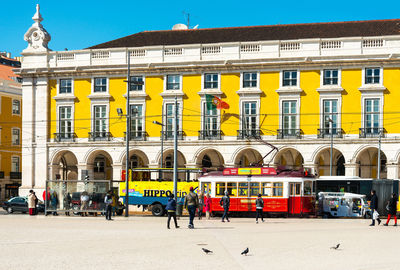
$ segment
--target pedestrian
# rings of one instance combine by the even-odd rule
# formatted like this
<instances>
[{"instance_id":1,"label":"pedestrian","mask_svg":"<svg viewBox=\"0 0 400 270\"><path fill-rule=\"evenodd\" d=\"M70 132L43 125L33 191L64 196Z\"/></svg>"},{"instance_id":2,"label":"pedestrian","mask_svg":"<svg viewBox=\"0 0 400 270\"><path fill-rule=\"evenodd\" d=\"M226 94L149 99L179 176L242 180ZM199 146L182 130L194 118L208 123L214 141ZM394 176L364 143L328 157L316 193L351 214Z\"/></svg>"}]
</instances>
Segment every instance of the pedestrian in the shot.
<instances>
[{"instance_id":1,"label":"pedestrian","mask_svg":"<svg viewBox=\"0 0 400 270\"><path fill-rule=\"evenodd\" d=\"M85 211L83 211L88 209L89 200L89 196L87 192L85 191L83 192L82 192L80 200L81 200L81 216L88 216L88 212Z\"/></svg>"},{"instance_id":2,"label":"pedestrian","mask_svg":"<svg viewBox=\"0 0 400 270\"><path fill-rule=\"evenodd\" d=\"M28 199L28 203L29 215L31 215L31 216L35 214L35 200L36 196L34 194L33 190L30 190L29 192Z\"/></svg>"},{"instance_id":3,"label":"pedestrian","mask_svg":"<svg viewBox=\"0 0 400 270\"><path fill-rule=\"evenodd\" d=\"M57 193L53 190L52 194L51 192L50 195L50 199L51 207L54 211L53 210L53 215L56 216L58 215L57 211L58 199Z\"/></svg>"},{"instance_id":4,"label":"pedestrian","mask_svg":"<svg viewBox=\"0 0 400 270\"><path fill-rule=\"evenodd\" d=\"M387 206L388 210L388 217L386 222L384 225L384 226L388 226L388 223L393 215L395 223L394 226L397 226L397 215L396 217L397 209L397 204L398 198L396 193L392 193L391 199L389 201Z\"/></svg>"},{"instance_id":5,"label":"pedestrian","mask_svg":"<svg viewBox=\"0 0 400 270\"><path fill-rule=\"evenodd\" d=\"M64 204L65 214L66 216L70 216L70 211L69 211L71 208L71 203L72 199L70 194L71 193L67 192L64 197Z\"/></svg>"},{"instance_id":6,"label":"pedestrian","mask_svg":"<svg viewBox=\"0 0 400 270\"><path fill-rule=\"evenodd\" d=\"M202 192L201 191L198 195L199 200L198 215L199 221L202 217L203 209L204 201L204 197Z\"/></svg>"},{"instance_id":7,"label":"pedestrian","mask_svg":"<svg viewBox=\"0 0 400 270\"><path fill-rule=\"evenodd\" d=\"M33 193L35 198L34 211L34 215L37 215L38 213L38 208L37 208L39 200L36 195L34 191Z\"/></svg>"},{"instance_id":8,"label":"pedestrian","mask_svg":"<svg viewBox=\"0 0 400 270\"><path fill-rule=\"evenodd\" d=\"M178 224L177 223L176 210L177 204L175 199L174 198L174 194L171 193L171 194L169 197L166 207L167 212L168 216L167 224L167 228L170 229L170 223L171 217L173 217L175 225L175 228L179 228Z\"/></svg>"},{"instance_id":9,"label":"pedestrian","mask_svg":"<svg viewBox=\"0 0 400 270\"><path fill-rule=\"evenodd\" d=\"M208 219L209 221L211 214L211 198L209 193L207 193L205 197L204 203L206 214L206 219Z\"/></svg>"},{"instance_id":10,"label":"pedestrian","mask_svg":"<svg viewBox=\"0 0 400 270\"><path fill-rule=\"evenodd\" d=\"M118 198L116 194L112 193L112 205L111 203L112 209L112 216L115 216L117 210L118 202Z\"/></svg>"},{"instance_id":11,"label":"pedestrian","mask_svg":"<svg viewBox=\"0 0 400 270\"><path fill-rule=\"evenodd\" d=\"M187 208L187 209L189 213L189 223L188 228L193 229L194 229L194 225L193 221L195 216L196 209L198 206L198 196L192 191L194 190L193 187L190 187L190 192L185 196L185 200L184 207Z\"/></svg>"},{"instance_id":12,"label":"pedestrian","mask_svg":"<svg viewBox=\"0 0 400 270\"><path fill-rule=\"evenodd\" d=\"M263 215L264 202L261 196L261 194L258 194L258 198L256 200L256 224L258 224L258 218L261 218L261 221L264 222Z\"/></svg>"},{"instance_id":13,"label":"pedestrian","mask_svg":"<svg viewBox=\"0 0 400 270\"><path fill-rule=\"evenodd\" d=\"M371 193L372 197L371 198L370 204L371 212L372 224L371 222L370 226L375 226L375 218L378 222L378 225L380 225L381 221L379 217L379 214L377 210L378 208L378 198L375 190L372 190Z\"/></svg>"},{"instance_id":14,"label":"pedestrian","mask_svg":"<svg viewBox=\"0 0 400 270\"><path fill-rule=\"evenodd\" d=\"M45 216L47 216L50 211L49 210L50 202L49 204L50 196L50 189L51 188L47 187L47 193L45 189L43 192L43 200L45 204L46 209Z\"/></svg>"},{"instance_id":15,"label":"pedestrian","mask_svg":"<svg viewBox=\"0 0 400 270\"><path fill-rule=\"evenodd\" d=\"M224 208L224 212L222 218L222 222L226 222L223 220L225 219L227 220L227 222L231 222L230 221L228 217L228 213L230 205L230 199L228 191L225 191L224 194L225 194L220 200L220 205Z\"/></svg>"},{"instance_id":16,"label":"pedestrian","mask_svg":"<svg viewBox=\"0 0 400 270\"><path fill-rule=\"evenodd\" d=\"M106 220L112 220L111 215L112 215L112 211L113 195L111 189L106 195L104 201L106 205L106 215L105 213Z\"/></svg>"}]
</instances>

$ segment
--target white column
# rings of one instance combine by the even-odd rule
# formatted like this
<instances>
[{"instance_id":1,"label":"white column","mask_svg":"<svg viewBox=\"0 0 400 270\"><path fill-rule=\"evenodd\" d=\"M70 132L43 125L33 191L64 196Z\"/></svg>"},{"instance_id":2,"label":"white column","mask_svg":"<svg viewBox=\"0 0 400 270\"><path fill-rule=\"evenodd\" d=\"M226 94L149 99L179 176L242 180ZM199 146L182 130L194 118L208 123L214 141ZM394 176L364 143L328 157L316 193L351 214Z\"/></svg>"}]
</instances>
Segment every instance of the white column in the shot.
<instances>
[{"instance_id":1,"label":"white column","mask_svg":"<svg viewBox=\"0 0 400 270\"><path fill-rule=\"evenodd\" d=\"M387 179L395 179L399 178L399 165L394 163L391 163L386 165L387 171Z\"/></svg>"},{"instance_id":2,"label":"white column","mask_svg":"<svg viewBox=\"0 0 400 270\"><path fill-rule=\"evenodd\" d=\"M159 173L158 171L154 171L153 173L153 170L150 174L150 178L153 179L158 179L159 177ZM149 163L148 166L150 169L153 168L158 168L160 167L159 164L155 163Z\"/></svg>"},{"instance_id":3,"label":"white column","mask_svg":"<svg viewBox=\"0 0 400 270\"><path fill-rule=\"evenodd\" d=\"M358 176L358 174L359 164L357 163L346 163L344 164L345 166L345 176Z\"/></svg>"},{"instance_id":4,"label":"white column","mask_svg":"<svg viewBox=\"0 0 400 270\"><path fill-rule=\"evenodd\" d=\"M122 164L113 164L112 171L113 169L113 181L116 181L121 180L122 166ZM114 182L113 185L114 187L118 187L118 183L116 182Z\"/></svg>"}]
</instances>

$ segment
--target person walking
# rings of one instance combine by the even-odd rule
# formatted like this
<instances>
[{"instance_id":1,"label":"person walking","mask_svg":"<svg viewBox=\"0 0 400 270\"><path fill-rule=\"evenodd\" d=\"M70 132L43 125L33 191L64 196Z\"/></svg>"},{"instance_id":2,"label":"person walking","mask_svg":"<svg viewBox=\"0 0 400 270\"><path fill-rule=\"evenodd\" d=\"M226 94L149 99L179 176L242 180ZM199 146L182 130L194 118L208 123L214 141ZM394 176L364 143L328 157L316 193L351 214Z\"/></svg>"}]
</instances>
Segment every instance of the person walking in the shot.
<instances>
[{"instance_id":1,"label":"person walking","mask_svg":"<svg viewBox=\"0 0 400 270\"><path fill-rule=\"evenodd\" d=\"M175 228L179 228L178 224L177 223L176 210L177 204L175 199L174 198L174 194L171 194L169 197L166 207L167 212L168 216L167 224L167 228L170 229L170 223L171 217L173 217L175 225Z\"/></svg>"},{"instance_id":2,"label":"person walking","mask_svg":"<svg viewBox=\"0 0 400 270\"><path fill-rule=\"evenodd\" d=\"M261 218L261 221L264 222L263 215L264 202L261 196L261 194L258 194L258 198L256 200L256 224L258 224L258 218Z\"/></svg>"},{"instance_id":3,"label":"person walking","mask_svg":"<svg viewBox=\"0 0 400 270\"><path fill-rule=\"evenodd\" d=\"M85 191L83 192L82 192L80 200L81 200L81 211L87 210L88 208L89 200L89 196L87 192ZM88 216L88 213L86 212L81 212L81 216Z\"/></svg>"},{"instance_id":4,"label":"person walking","mask_svg":"<svg viewBox=\"0 0 400 270\"><path fill-rule=\"evenodd\" d=\"M391 199L389 200L387 208L388 208L388 217L386 222L384 225L384 226L388 226L388 223L393 215L395 223L394 226L397 226L397 215L396 217L397 209L397 204L398 198L396 193L392 193Z\"/></svg>"},{"instance_id":5,"label":"person walking","mask_svg":"<svg viewBox=\"0 0 400 270\"><path fill-rule=\"evenodd\" d=\"M28 199L28 203L29 215L35 215L35 202L36 196L34 194L33 190L30 190L29 192Z\"/></svg>"},{"instance_id":6,"label":"person walking","mask_svg":"<svg viewBox=\"0 0 400 270\"><path fill-rule=\"evenodd\" d=\"M205 197L204 203L206 214L206 219L210 220L211 208L211 198L209 193L207 193Z\"/></svg>"},{"instance_id":7,"label":"person walking","mask_svg":"<svg viewBox=\"0 0 400 270\"><path fill-rule=\"evenodd\" d=\"M39 200L36 195L34 191L33 193L35 198L34 211L34 215L37 215L38 213L38 208L37 208Z\"/></svg>"},{"instance_id":8,"label":"person walking","mask_svg":"<svg viewBox=\"0 0 400 270\"><path fill-rule=\"evenodd\" d=\"M58 201L58 197L56 191L52 190L54 191L50 194L50 199L51 207L53 210L53 214L54 216L58 216L57 209Z\"/></svg>"},{"instance_id":9,"label":"person walking","mask_svg":"<svg viewBox=\"0 0 400 270\"><path fill-rule=\"evenodd\" d=\"M118 203L118 199L116 194L112 193L112 205L111 203L112 209L112 216L115 216L117 209Z\"/></svg>"},{"instance_id":10,"label":"person walking","mask_svg":"<svg viewBox=\"0 0 400 270\"><path fill-rule=\"evenodd\" d=\"M372 222L369 226L375 226L375 218L378 222L378 225L380 225L381 221L379 217L379 214L377 210L378 208L378 198L375 190L372 190L371 193L372 197L371 198L370 205L372 216L371 214Z\"/></svg>"},{"instance_id":11,"label":"person walking","mask_svg":"<svg viewBox=\"0 0 400 270\"><path fill-rule=\"evenodd\" d=\"M113 196L112 191L108 191L108 192L105 197L104 201L106 205L106 215L105 213L106 220L112 220L111 216L112 214L112 210Z\"/></svg>"},{"instance_id":12,"label":"person walking","mask_svg":"<svg viewBox=\"0 0 400 270\"><path fill-rule=\"evenodd\" d=\"M72 199L71 196L69 192L67 192L64 197L63 203L64 203L65 214L66 216L70 216L70 211L69 211L71 208L71 203Z\"/></svg>"},{"instance_id":13,"label":"person walking","mask_svg":"<svg viewBox=\"0 0 400 270\"><path fill-rule=\"evenodd\" d=\"M189 213L189 223L188 228L190 229L194 229L194 225L193 221L195 216L196 208L197 208L199 203L198 200L198 196L192 191L194 191L193 187L190 187L190 192L185 196L185 200L184 207L187 208L187 209Z\"/></svg>"},{"instance_id":14,"label":"person walking","mask_svg":"<svg viewBox=\"0 0 400 270\"><path fill-rule=\"evenodd\" d=\"M225 194L220 200L220 205L224 208L224 212L222 218L222 222L226 222L223 220L226 219L229 223L230 221L228 217L228 213L230 205L230 198L227 190L223 193Z\"/></svg>"},{"instance_id":15,"label":"person walking","mask_svg":"<svg viewBox=\"0 0 400 270\"><path fill-rule=\"evenodd\" d=\"M203 212L204 201L204 197L202 192L201 191L198 195L199 200L198 211L198 216L199 220L201 220Z\"/></svg>"},{"instance_id":16,"label":"person walking","mask_svg":"<svg viewBox=\"0 0 400 270\"><path fill-rule=\"evenodd\" d=\"M45 216L46 216L52 211L49 211L50 203L49 204L50 198L50 189L51 188L47 187L47 193L45 189L43 192L43 200L45 204L46 209Z\"/></svg>"}]
</instances>

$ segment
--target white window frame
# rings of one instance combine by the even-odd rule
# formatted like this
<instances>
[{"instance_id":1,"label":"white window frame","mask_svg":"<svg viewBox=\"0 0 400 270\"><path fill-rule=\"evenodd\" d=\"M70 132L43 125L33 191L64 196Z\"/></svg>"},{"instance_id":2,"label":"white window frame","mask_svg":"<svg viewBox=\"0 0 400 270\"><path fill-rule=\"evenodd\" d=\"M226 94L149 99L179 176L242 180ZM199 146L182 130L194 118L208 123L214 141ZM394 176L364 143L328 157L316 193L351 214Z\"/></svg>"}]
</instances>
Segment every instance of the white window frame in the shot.
<instances>
[{"instance_id":1,"label":"white window frame","mask_svg":"<svg viewBox=\"0 0 400 270\"><path fill-rule=\"evenodd\" d=\"M383 67L381 66L375 66L371 65L373 66L366 66L362 67L362 87L369 88L379 87L383 87L384 73ZM370 69L368 68L379 68L380 72L379 79L379 83L373 83L367 84L366 81L366 69Z\"/></svg>"},{"instance_id":2,"label":"white window frame","mask_svg":"<svg viewBox=\"0 0 400 270\"><path fill-rule=\"evenodd\" d=\"M146 102L138 102L134 100L132 101L130 101L130 106L134 105L137 106L142 106L142 134L145 134L146 130L146 120L145 122L146 116ZM145 137L143 136L142 136L143 138Z\"/></svg>"},{"instance_id":3,"label":"white window frame","mask_svg":"<svg viewBox=\"0 0 400 270\"><path fill-rule=\"evenodd\" d=\"M164 92L173 92L180 91L180 92L182 91L182 87L183 75L180 73L169 73L171 74L166 74L164 77ZM176 75L180 77L179 82L179 87L180 85L179 89L167 89L167 82L168 76L174 76L172 75Z\"/></svg>"},{"instance_id":4,"label":"white window frame","mask_svg":"<svg viewBox=\"0 0 400 270\"><path fill-rule=\"evenodd\" d=\"M11 158L11 165L10 172L21 172L21 157L16 155L12 155ZM18 166L19 164L18 168L19 167L17 171L13 171L13 160L14 158L18 158Z\"/></svg>"},{"instance_id":5,"label":"white window frame","mask_svg":"<svg viewBox=\"0 0 400 270\"><path fill-rule=\"evenodd\" d=\"M201 76L201 91L206 91L204 92L211 91L220 91L221 87L221 73L219 72L203 72ZM219 77L218 78L217 88L205 88L205 75L208 74L215 74Z\"/></svg>"},{"instance_id":6,"label":"white window frame","mask_svg":"<svg viewBox=\"0 0 400 270\"><path fill-rule=\"evenodd\" d=\"M132 90L128 91L132 94L137 93L145 93L146 91L146 76L143 74L133 74L135 75L131 75L130 78L135 77L142 77L143 81L142 90ZM167 90L170 91L172 90ZM130 87L129 88L130 90Z\"/></svg>"},{"instance_id":7,"label":"white window frame","mask_svg":"<svg viewBox=\"0 0 400 270\"><path fill-rule=\"evenodd\" d=\"M66 77L64 78L58 78L57 81L57 95L74 95L74 78L72 77ZM60 93L60 88L61 80L71 80L71 93Z\"/></svg>"},{"instance_id":8,"label":"white window frame","mask_svg":"<svg viewBox=\"0 0 400 270\"><path fill-rule=\"evenodd\" d=\"M379 127L377 128L382 128L384 127L383 120L384 120L383 115L384 99L383 92L382 95L372 94L363 94L361 100L361 105L362 111L361 118L361 128L366 128L365 123L365 100L368 99L378 99L380 103L379 106L380 111L379 114Z\"/></svg>"},{"instance_id":9,"label":"white window frame","mask_svg":"<svg viewBox=\"0 0 400 270\"><path fill-rule=\"evenodd\" d=\"M300 88L300 73L299 69L293 69L289 68L287 69L282 69L280 72L280 87L283 88ZM295 71L297 75L296 74L297 78L296 81L296 85L292 85L286 86L283 85L283 80L284 72L286 71Z\"/></svg>"},{"instance_id":10,"label":"white window frame","mask_svg":"<svg viewBox=\"0 0 400 270\"><path fill-rule=\"evenodd\" d=\"M60 122L60 107L71 107L71 117L72 115L71 122L71 133L74 133L74 121L74 103L57 103L56 107L57 113L57 122L56 129L57 133L61 133Z\"/></svg>"},{"instance_id":11,"label":"white window frame","mask_svg":"<svg viewBox=\"0 0 400 270\"><path fill-rule=\"evenodd\" d=\"M12 127L11 130L11 134L12 144L13 146L17 146L21 145L21 129L17 127ZM18 130L18 143L16 144L15 145L13 137L14 135L14 130Z\"/></svg>"},{"instance_id":12,"label":"white window frame","mask_svg":"<svg viewBox=\"0 0 400 270\"><path fill-rule=\"evenodd\" d=\"M96 132L95 129L94 121L95 121L94 113L95 113L94 107L97 106L106 106L106 125L107 127L105 132L110 132L109 119L110 112L109 111L110 107L109 104L101 102L92 102L91 107L91 133Z\"/></svg>"},{"instance_id":13,"label":"white window frame","mask_svg":"<svg viewBox=\"0 0 400 270\"><path fill-rule=\"evenodd\" d=\"M282 95L279 99L279 129L284 129L283 126L283 102L286 101L296 101L296 125L295 129L300 129L300 112L301 104L300 102L301 100L299 95L293 95L291 96L286 96L282 97Z\"/></svg>"},{"instance_id":14,"label":"white window frame","mask_svg":"<svg viewBox=\"0 0 400 270\"><path fill-rule=\"evenodd\" d=\"M324 68L320 70L320 88L341 88L342 82L341 77L342 79L342 70L341 68L329 67L328 68ZM324 71L327 70L337 70L338 72L338 84L334 85L324 85Z\"/></svg>"},{"instance_id":15,"label":"white window frame","mask_svg":"<svg viewBox=\"0 0 400 270\"><path fill-rule=\"evenodd\" d=\"M11 105L12 109L12 115L21 115L21 106L22 108L21 104L21 100L19 99L12 99L12 107ZM14 101L18 101L19 103L19 113L14 113L14 107L13 109L14 105ZM0 101L1 103L1 99Z\"/></svg>"},{"instance_id":16,"label":"white window frame","mask_svg":"<svg viewBox=\"0 0 400 270\"><path fill-rule=\"evenodd\" d=\"M257 103L256 104L256 129L254 130L259 130L260 128L260 99L242 97L240 100L239 104L240 106L240 115L239 120L240 118L239 125L239 129L237 130L243 130L243 126L244 124L243 120L244 114L244 103L253 102Z\"/></svg>"},{"instance_id":17,"label":"white window frame","mask_svg":"<svg viewBox=\"0 0 400 270\"><path fill-rule=\"evenodd\" d=\"M260 89L260 72L256 71L244 71L240 73L240 89L244 89L242 90L249 89ZM244 87L243 82L244 84L244 73L255 73L256 75L256 86L254 87Z\"/></svg>"},{"instance_id":18,"label":"white window frame","mask_svg":"<svg viewBox=\"0 0 400 270\"><path fill-rule=\"evenodd\" d=\"M164 127L164 132L167 132L167 121L166 123L167 116L166 112L167 114L166 107L167 109L167 104L175 104L175 100L173 99L164 99L163 101L163 105L162 118L163 116L162 122L165 126ZM182 99L178 99L177 104L178 102L178 114L179 130L177 131L183 131L183 125L182 127L183 119L183 101Z\"/></svg>"},{"instance_id":19,"label":"white window frame","mask_svg":"<svg viewBox=\"0 0 400 270\"><path fill-rule=\"evenodd\" d=\"M91 87L92 91L91 94L98 95L104 94L108 94L109 92L109 77L105 76L93 76L92 79L92 84L91 82L92 88ZM104 92L95 92L95 79L98 78L105 78L106 80L106 91Z\"/></svg>"},{"instance_id":20,"label":"white window frame","mask_svg":"<svg viewBox=\"0 0 400 270\"><path fill-rule=\"evenodd\" d=\"M207 101L206 100L204 95L204 98L201 99L201 130L205 130L205 110ZM221 110L217 109L216 108L217 112L217 116L216 116L218 120L217 129L217 130L221 130ZM219 96L218 98L220 98Z\"/></svg>"},{"instance_id":21,"label":"white window frame","mask_svg":"<svg viewBox=\"0 0 400 270\"><path fill-rule=\"evenodd\" d=\"M320 104L319 102L320 110L320 129L324 129L324 101L327 100L337 100L338 112L337 128L339 131L342 127L341 126L341 118L342 98L340 94L330 94L332 95L326 94L321 94L320 97Z\"/></svg>"}]
</instances>

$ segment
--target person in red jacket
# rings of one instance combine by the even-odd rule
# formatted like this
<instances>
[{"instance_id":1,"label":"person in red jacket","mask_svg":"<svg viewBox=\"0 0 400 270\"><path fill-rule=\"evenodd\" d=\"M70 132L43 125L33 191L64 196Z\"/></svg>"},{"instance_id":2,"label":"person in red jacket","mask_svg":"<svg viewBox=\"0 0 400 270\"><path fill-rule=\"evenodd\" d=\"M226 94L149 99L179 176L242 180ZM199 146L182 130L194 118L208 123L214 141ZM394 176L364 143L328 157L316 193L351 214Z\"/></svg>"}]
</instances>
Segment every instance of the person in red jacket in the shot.
<instances>
[{"instance_id":1,"label":"person in red jacket","mask_svg":"<svg viewBox=\"0 0 400 270\"><path fill-rule=\"evenodd\" d=\"M46 191L47 190L43 191L43 200L45 204L47 211L49 207L50 193L50 189L48 186L47 191L47 198L46 195ZM49 214L46 211L45 215Z\"/></svg>"}]
</instances>

